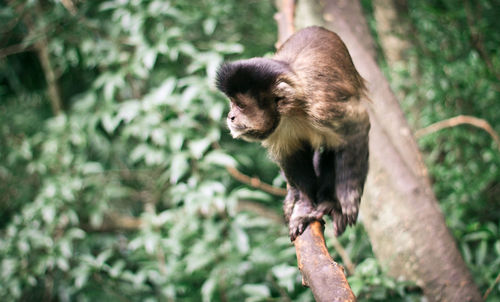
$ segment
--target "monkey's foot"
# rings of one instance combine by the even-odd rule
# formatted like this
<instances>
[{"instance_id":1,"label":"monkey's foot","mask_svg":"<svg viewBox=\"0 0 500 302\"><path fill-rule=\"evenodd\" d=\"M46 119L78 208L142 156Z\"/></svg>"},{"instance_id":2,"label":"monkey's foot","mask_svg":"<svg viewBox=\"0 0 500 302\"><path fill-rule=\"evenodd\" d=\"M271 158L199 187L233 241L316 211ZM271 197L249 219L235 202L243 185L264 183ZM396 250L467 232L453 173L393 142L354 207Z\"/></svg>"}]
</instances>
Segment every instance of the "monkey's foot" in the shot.
<instances>
[{"instance_id":1,"label":"monkey's foot","mask_svg":"<svg viewBox=\"0 0 500 302\"><path fill-rule=\"evenodd\" d=\"M333 223L333 227L335 236L340 236L345 230L348 225L355 225L358 214L358 209L354 203L341 205L336 201L324 200L318 204L315 209L311 215L316 217L317 220L319 220L325 215L329 215L332 219Z\"/></svg>"},{"instance_id":2,"label":"monkey's foot","mask_svg":"<svg viewBox=\"0 0 500 302\"><path fill-rule=\"evenodd\" d=\"M345 230L347 226L347 217L336 211L331 211L330 215L332 219L334 234L337 237L341 235Z\"/></svg>"},{"instance_id":3,"label":"monkey's foot","mask_svg":"<svg viewBox=\"0 0 500 302\"><path fill-rule=\"evenodd\" d=\"M319 215L318 210L313 207L311 203L306 201L298 200L295 204L292 211L289 222L289 233L291 241L294 241L298 236L302 234L307 227L309 223L315 220L322 222L321 218L323 214Z\"/></svg>"},{"instance_id":4,"label":"monkey's foot","mask_svg":"<svg viewBox=\"0 0 500 302\"><path fill-rule=\"evenodd\" d=\"M358 213L357 209L353 211L348 211L344 214L336 210L332 210L330 213L331 219L332 217L334 232L335 236L340 236L345 230L347 226L348 225L353 226L356 222L356 218L357 220Z\"/></svg>"}]
</instances>

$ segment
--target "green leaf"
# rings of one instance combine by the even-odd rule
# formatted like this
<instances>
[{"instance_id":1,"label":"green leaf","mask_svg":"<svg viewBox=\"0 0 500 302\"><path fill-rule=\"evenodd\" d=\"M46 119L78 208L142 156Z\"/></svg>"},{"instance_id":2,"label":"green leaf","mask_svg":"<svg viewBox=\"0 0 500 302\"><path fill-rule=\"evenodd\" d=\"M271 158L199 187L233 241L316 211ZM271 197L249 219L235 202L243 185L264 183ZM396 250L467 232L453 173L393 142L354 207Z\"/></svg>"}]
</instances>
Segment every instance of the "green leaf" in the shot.
<instances>
[{"instance_id":1,"label":"green leaf","mask_svg":"<svg viewBox=\"0 0 500 302\"><path fill-rule=\"evenodd\" d=\"M241 44L233 43L232 44L226 43L215 43L214 47L216 51L223 53L229 54L234 53L241 53L244 49L244 48Z\"/></svg>"},{"instance_id":2,"label":"green leaf","mask_svg":"<svg viewBox=\"0 0 500 302\"><path fill-rule=\"evenodd\" d=\"M120 121L121 120L111 117L111 115L109 114L104 114L101 119L101 122L103 127L106 131L108 134L112 134L114 132Z\"/></svg>"},{"instance_id":3,"label":"green leaf","mask_svg":"<svg viewBox=\"0 0 500 302\"><path fill-rule=\"evenodd\" d=\"M46 223L52 223L54 220L56 213L56 209L51 205L46 205L42 210L42 216Z\"/></svg>"},{"instance_id":4,"label":"green leaf","mask_svg":"<svg viewBox=\"0 0 500 302\"><path fill-rule=\"evenodd\" d=\"M204 20L203 24L203 28L206 35L211 35L214 31L217 24L216 19L212 18L207 18L209 19Z\"/></svg>"},{"instance_id":5,"label":"green leaf","mask_svg":"<svg viewBox=\"0 0 500 302\"><path fill-rule=\"evenodd\" d=\"M170 182L173 184L177 183L181 177L185 175L189 169L188 160L185 154L183 153L178 153L173 156L172 159L170 167Z\"/></svg>"},{"instance_id":6,"label":"green leaf","mask_svg":"<svg viewBox=\"0 0 500 302\"><path fill-rule=\"evenodd\" d=\"M472 254L470 249L467 243L463 242L461 245L462 251L464 258L464 259L467 263L471 263L472 259Z\"/></svg>"},{"instance_id":7,"label":"green leaf","mask_svg":"<svg viewBox=\"0 0 500 302\"><path fill-rule=\"evenodd\" d=\"M209 115L212 120L217 121L221 120L224 109L224 107L222 104L218 103L214 104L213 104L209 110Z\"/></svg>"},{"instance_id":8,"label":"green leaf","mask_svg":"<svg viewBox=\"0 0 500 302\"><path fill-rule=\"evenodd\" d=\"M481 241L476 251L476 257L475 255L476 264L480 266L484 265L487 253L487 242L485 241Z\"/></svg>"},{"instance_id":9,"label":"green leaf","mask_svg":"<svg viewBox=\"0 0 500 302\"><path fill-rule=\"evenodd\" d=\"M203 155L204 153L209 147L212 142L212 139L208 137L196 140L192 140L189 144L189 149L193 155L196 159L200 159Z\"/></svg>"},{"instance_id":10,"label":"green leaf","mask_svg":"<svg viewBox=\"0 0 500 302\"><path fill-rule=\"evenodd\" d=\"M272 272L277 279L280 286L285 288L290 292L294 291L294 286L296 278L298 274L298 270L296 267L287 265L285 264L280 264L282 265L275 266L272 268Z\"/></svg>"},{"instance_id":11,"label":"green leaf","mask_svg":"<svg viewBox=\"0 0 500 302\"><path fill-rule=\"evenodd\" d=\"M142 61L144 65L147 69L151 69L153 66L155 62L157 57L157 53L156 50L152 49L147 49L143 55L142 60Z\"/></svg>"},{"instance_id":12,"label":"green leaf","mask_svg":"<svg viewBox=\"0 0 500 302\"><path fill-rule=\"evenodd\" d=\"M170 135L170 146L173 151L180 151L184 142L184 135L181 133L177 132Z\"/></svg>"},{"instance_id":13,"label":"green leaf","mask_svg":"<svg viewBox=\"0 0 500 302\"><path fill-rule=\"evenodd\" d=\"M233 223L231 228L233 236L233 240L232 240L236 246L237 250L242 254L246 254L248 253L250 248L249 239L247 234L240 226L235 223Z\"/></svg>"},{"instance_id":14,"label":"green leaf","mask_svg":"<svg viewBox=\"0 0 500 302\"><path fill-rule=\"evenodd\" d=\"M82 169L82 173L85 174L91 174L102 173L103 171L102 165L98 162L87 162L83 164Z\"/></svg>"},{"instance_id":15,"label":"green leaf","mask_svg":"<svg viewBox=\"0 0 500 302\"><path fill-rule=\"evenodd\" d=\"M139 115L141 106L140 102L136 100L129 100L131 101L124 102L119 108L118 113L117 115L119 120L123 120L126 123L130 123L135 117Z\"/></svg>"},{"instance_id":16,"label":"green leaf","mask_svg":"<svg viewBox=\"0 0 500 302\"><path fill-rule=\"evenodd\" d=\"M235 167L237 164L236 160L231 156L227 154L220 150L214 150L210 152L204 157L204 161L210 164L213 164L221 166L226 166Z\"/></svg>"},{"instance_id":17,"label":"green leaf","mask_svg":"<svg viewBox=\"0 0 500 302\"><path fill-rule=\"evenodd\" d=\"M113 265L109 270L109 273L111 277L115 278L119 276L122 273L125 266L125 261L120 259L121 260L116 261Z\"/></svg>"},{"instance_id":18,"label":"green leaf","mask_svg":"<svg viewBox=\"0 0 500 302\"><path fill-rule=\"evenodd\" d=\"M211 277L204 282L201 289L202 297L203 302L208 302L212 301L212 297L215 291L217 283L215 278Z\"/></svg>"},{"instance_id":19,"label":"green leaf","mask_svg":"<svg viewBox=\"0 0 500 302\"><path fill-rule=\"evenodd\" d=\"M362 290L365 286L365 282L363 280L356 276L352 276L348 278L349 287L350 286L355 296L359 296Z\"/></svg>"},{"instance_id":20,"label":"green leaf","mask_svg":"<svg viewBox=\"0 0 500 302\"><path fill-rule=\"evenodd\" d=\"M271 293L269 287L263 284L246 284L244 285L243 285L242 289L244 293L251 297L260 298L265 298L270 297Z\"/></svg>"},{"instance_id":21,"label":"green leaf","mask_svg":"<svg viewBox=\"0 0 500 302\"><path fill-rule=\"evenodd\" d=\"M157 234L153 233L150 233L144 236L144 247L147 253L150 254L154 254L156 250L157 246L159 242L159 237Z\"/></svg>"}]
</instances>

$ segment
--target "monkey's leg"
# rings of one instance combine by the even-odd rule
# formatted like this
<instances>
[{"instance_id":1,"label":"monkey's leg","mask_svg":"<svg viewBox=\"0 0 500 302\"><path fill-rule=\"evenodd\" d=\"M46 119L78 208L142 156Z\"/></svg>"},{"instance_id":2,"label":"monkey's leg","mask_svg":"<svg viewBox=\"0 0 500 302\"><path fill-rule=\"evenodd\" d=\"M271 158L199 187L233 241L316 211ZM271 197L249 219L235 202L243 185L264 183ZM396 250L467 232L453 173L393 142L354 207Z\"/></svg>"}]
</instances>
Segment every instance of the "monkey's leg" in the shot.
<instances>
[{"instance_id":1,"label":"monkey's leg","mask_svg":"<svg viewBox=\"0 0 500 302\"><path fill-rule=\"evenodd\" d=\"M315 211L318 218L322 217L324 215L330 215L333 221L334 231L337 236L343 233L347 224L347 219L342 214L342 210L339 202L336 196L335 187L336 172L335 165L337 152L331 149L326 149L321 152L317 151L315 154L314 166L318 177L317 203Z\"/></svg>"},{"instance_id":2,"label":"monkey's leg","mask_svg":"<svg viewBox=\"0 0 500 302\"><path fill-rule=\"evenodd\" d=\"M289 185L287 187L287 194L284 200L283 205L283 209L286 222L289 223L292 215L293 209L297 200L299 199L299 191L293 187Z\"/></svg>"},{"instance_id":3,"label":"monkey's leg","mask_svg":"<svg viewBox=\"0 0 500 302\"><path fill-rule=\"evenodd\" d=\"M334 224L336 235L340 235L344 231L346 224L353 225L356 221L358 215L360 200L362 193L368 170L368 138L364 136L357 139L353 140L346 146L336 152L335 161L335 187L336 195L341 207L342 213L331 212L334 220ZM339 222L338 224L335 220Z\"/></svg>"},{"instance_id":4,"label":"monkey's leg","mask_svg":"<svg viewBox=\"0 0 500 302\"><path fill-rule=\"evenodd\" d=\"M284 204L285 212L285 217L289 216L289 227L290 237L292 241L304 231L310 221L317 219L315 213L314 201L316 190L316 176L313 165L313 149L309 146L304 144L303 148L297 151L292 155L279 162L289 185L289 190ZM293 204L292 208L289 204Z\"/></svg>"},{"instance_id":5,"label":"monkey's leg","mask_svg":"<svg viewBox=\"0 0 500 302\"><path fill-rule=\"evenodd\" d=\"M335 150L330 150L326 149L321 152L317 151L314 155L314 169L318 178L318 190L316 194L316 199L317 203L316 208L318 215L328 215L333 210L341 211L340 205L335 194L335 160L336 154Z\"/></svg>"}]
</instances>

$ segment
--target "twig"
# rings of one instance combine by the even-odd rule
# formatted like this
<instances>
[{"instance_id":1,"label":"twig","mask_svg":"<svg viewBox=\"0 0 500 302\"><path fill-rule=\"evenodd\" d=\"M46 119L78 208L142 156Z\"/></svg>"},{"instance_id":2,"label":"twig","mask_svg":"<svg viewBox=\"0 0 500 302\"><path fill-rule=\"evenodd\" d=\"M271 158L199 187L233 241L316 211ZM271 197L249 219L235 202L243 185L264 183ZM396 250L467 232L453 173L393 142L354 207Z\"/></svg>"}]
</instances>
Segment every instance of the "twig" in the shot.
<instances>
[{"instance_id":1,"label":"twig","mask_svg":"<svg viewBox=\"0 0 500 302\"><path fill-rule=\"evenodd\" d=\"M355 267L349 256L348 252L346 251L340 242L335 236L331 236L331 241L334 248L338 253L342 260L346 268L349 275L353 275L355 271Z\"/></svg>"},{"instance_id":2,"label":"twig","mask_svg":"<svg viewBox=\"0 0 500 302\"><path fill-rule=\"evenodd\" d=\"M77 10L74 4L71 0L63 0L61 1L64 7L74 16L76 15L77 11Z\"/></svg>"},{"instance_id":3,"label":"twig","mask_svg":"<svg viewBox=\"0 0 500 302\"><path fill-rule=\"evenodd\" d=\"M48 87L48 92L51 103L52 111L54 115L59 115L62 110L62 101L56 75L50 56L48 45L48 41L46 39L42 39L35 44L35 48L38 50L38 54L42 67L44 71Z\"/></svg>"},{"instance_id":4,"label":"twig","mask_svg":"<svg viewBox=\"0 0 500 302\"><path fill-rule=\"evenodd\" d=\"M496 284L500 282L500 273L499 273L495 280L493 284L488 288L483 296L483 300L486 301L487 298L495 286Z\"/></svg>"},{"instance_id":5,"label":"twig","mask_svg":"<svg viewBox=\"0 0 500 302\"><path fill-rule=\"evenodd\" d=\"M4 48L0 49L0 59L1 59L10 55L11 55L24 52L31 51L34 49L32 45L28 45L25 43L18 43L20 44L11 45Z\"/></svg>"},{"instance_id":6,"label":"twig","mask_svg":"<svg viewBox=\"0 0 500 302\"><path fill-rule=\"evenodd\" d=\"M284 217L276 212L265 206L259 203L245 200L238 200L238 203L236 209L238 212L247 211L252 212L256 214L260 217L263 217L268 219L275 223L280 224L284 224Z\"/></svg>"},{"instance_id":7,"label":"twig","mask_svg":"<svg viewBox=\"0 0 500 302\"><path fill-rule=\"evenodd\" d=\"M253 187L274 195L281 196L285 196L286 194L286 190L282 188L278 188L270 185L263 182L258 178L254 177L250 177L242 173L235 168L234 167L226 166L226 170L236 179L241 182L249 185Z\"/></svg>"},{"instance_id":8,"label":"twig","mask_svg":"<svg viewBox=\"0 0 500 302\"><path fill-rule=\"evenodd\" d=\"M468 124L482 129L490 135L497 145L500 152L500 137L486 120L470 116L459 115L455 117L441 121L437 122L415 132L415 137L419 138L424 136L438 131L447 128L453 127L464 124Z\"/></svg>"},{"instance_id":9,"label":"twig","mask_svg":"<svg viewBox=\"0 0 500 302\"><path fill-rule=\"evenodd\" d=\"M36 50L41 64L44 71L45 77L47 82L49 99L50 100L53 113L56 115L60 114L62 110L62 100L58 83L55 70L51 61L47 37L43 37L33 44ZM32 16L24 15L23 20L30 34L36 31L36 27L33 21ZM44 13L39 3L35 7L36 14L39 15L45 14ZM15 7L19 15L22 16L24 12L23 12L21 7ZM13 5L12 0L9 4Z\"/></svg>"},{"instance_id":10,"label":"twig","mask_svg":"<svg viewBox=\"0 0 500 302\"><path fill-rule=\"evenodd\" d=\"M82 224L81 227L84 230L88 232L120 232L135 231L139 229L143 223L142 219L131 216L124 215L113 213L109 213L111 214L106 214L102 224L97 227L90 225L86 224Z\"/></svg>"},{"instance_id":11,"label":"twig","mask_svg":"<svg viewBox=\"0 0 500 302\"><path fill-rule=\"evenodd\" d=\"M279 196L285 196L287 192L286 189L275 187L263 182L257 177L250 177L244 174L235 168L230 166L225 166L226 169L232 177L243 183L247 184L253 187L274 195ZM221 149L221 146L216 142L212 143L213 148L217 149Z\"/></svg>"}]
</instances>

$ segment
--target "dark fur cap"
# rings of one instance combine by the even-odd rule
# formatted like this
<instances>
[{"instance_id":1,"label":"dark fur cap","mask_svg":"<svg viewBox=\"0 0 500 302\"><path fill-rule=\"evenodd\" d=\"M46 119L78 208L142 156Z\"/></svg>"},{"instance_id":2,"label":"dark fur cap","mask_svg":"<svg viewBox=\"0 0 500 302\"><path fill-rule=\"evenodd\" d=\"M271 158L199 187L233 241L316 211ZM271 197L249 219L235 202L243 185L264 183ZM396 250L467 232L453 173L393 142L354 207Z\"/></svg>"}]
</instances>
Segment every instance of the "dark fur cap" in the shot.
<instances>
[{"instance_id":1,"label":"dark fur cap","mask_svg":"<svg viewBox=\"0 0 500 302\"><path fill-rule=\"evenodd\" d=\"M256 96L258 92L269 90L276 82L279 76L289 71L290 69L287 63L275 60L263 58L252 58L252 59L236 61L231 63L224 63L218 68L216 79L216 87L228 96L232 97L239 93L250 93Z\"/></svg>"}]
</instances>

